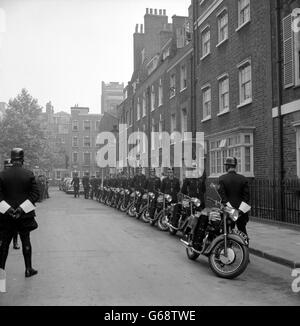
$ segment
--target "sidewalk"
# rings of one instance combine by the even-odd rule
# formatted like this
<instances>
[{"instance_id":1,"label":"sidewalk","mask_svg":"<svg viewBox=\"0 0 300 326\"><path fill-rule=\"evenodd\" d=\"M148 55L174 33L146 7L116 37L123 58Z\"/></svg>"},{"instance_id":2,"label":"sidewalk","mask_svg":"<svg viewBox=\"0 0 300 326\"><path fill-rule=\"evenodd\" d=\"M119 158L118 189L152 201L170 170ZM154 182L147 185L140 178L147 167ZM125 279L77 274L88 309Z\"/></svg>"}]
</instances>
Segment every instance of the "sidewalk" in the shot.
<instances>
[{"instance_id":1,"label":"sidewalk","mask_svg":"<svg viewBox=\"0 0 300 326\"><path fill-rule=\"evenodd\" d=\"M295 230L279 225L261 223L251 220L247 227L248 232L250 239L250 252L255 255L292 268L300 268L300 229L295 228Z\"/></svg>"}]
</instances>

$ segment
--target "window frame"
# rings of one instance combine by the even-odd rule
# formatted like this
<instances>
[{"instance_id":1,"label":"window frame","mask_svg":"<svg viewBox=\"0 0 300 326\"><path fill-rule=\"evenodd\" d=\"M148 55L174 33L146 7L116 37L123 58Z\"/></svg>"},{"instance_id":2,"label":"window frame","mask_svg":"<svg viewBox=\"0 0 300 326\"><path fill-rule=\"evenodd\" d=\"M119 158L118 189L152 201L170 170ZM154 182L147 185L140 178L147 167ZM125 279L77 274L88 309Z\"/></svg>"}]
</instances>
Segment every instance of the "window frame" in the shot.
<instances>
[{"instance_id":1,"label":"window frame","mask_svg":"<svg viewBox=\"0 0 300 326\"><path fill-rule=\"evenodd\" d=\"M239 87L239 101L238 108L239 108L252 103L253 99L253 81L252 76L253 78L252 69L252 62L250 57L242 62L237 66L238 68ZM242 86L246 85L246 83L245 83L242 85L242 72L243 68L248 67L246 66L250 66L250 77L251 89L250 87L251 93L251 97L247 99L243 99L242 101L242 94L243 90Z\"/></svg>"},{"instance_id":2,"label":"window frame","mask_svg":"<svg viewBox=\"0 0 300 326\"><path fill-rule=\"evenodd\" d=\"M206 25L201 31L201 56L200 60L202 60L211 54L211 29L210 25ZM209 43L209 48L208 52L204 53L205 45L205 44ZM204 36L205 34L209 34L208 42L207 40L205 43L204 39Z\"/></svg>"},{"instance_id":3,"label":"window frame","mask_svg":"<svg viewBox=\"0 0 300 326\"><path fill-rule=\"evenodd\" d=\"M229 74L226 73L218 77L218 83L219 101L219 111L218 116L222 115L223 114L228 113L230 110L230 83ZM221 93L221 83L225 81L226 79L228 83L228 108L221 108L222 99L221 97L226 93Z\"/></svg>"},{"instance_id":4,"label":"window frame","mask_svg":"<svg viewBox=\"0 0 300 326\"><path fill-rule=\"evenodd\" d=\"M239 30L250 22L251 22L251 0L238 0L238 26L237 31ZM247 1L249 5L249 16L248 20L241 22L241 14L242 10L241 9L241 2L243 1ZM247 7L242 8L244 9Z\"/></svg>"},{"instance_id":5,"label":"window frame","mask_svg":"<svg viewBox=\"0 0 300 326\"><path fill-rule=\"evenodd\" d=\"M218 34L218 43L216 47L220 46L222 44L228 40L229 38L229 15L227 7L225 7L217 14ZM225 15L227 18L227 24L225 25L227 32L226 37L222 39L220 38L222 30L221 29L221 25L222 19ZM223 27L224 29L224 26Z\"/></svg>"},{"instance_id":6,"label":"window frame","mask_svg":"<svg viewBox=\"0 0 300 326\"><path fill-rule=\"evenodd\" d=\"M202 94L202 113L203 117L202 122L204 122L211 119L212 115L211 108L212 110L212 89L210 84L207 84L201 88ZM210 114L206 115L204 115L205 109L205 104L209 102L204 102L205 97L204 96L207 91L210 91Z\"/></svg>"}]
</instances>

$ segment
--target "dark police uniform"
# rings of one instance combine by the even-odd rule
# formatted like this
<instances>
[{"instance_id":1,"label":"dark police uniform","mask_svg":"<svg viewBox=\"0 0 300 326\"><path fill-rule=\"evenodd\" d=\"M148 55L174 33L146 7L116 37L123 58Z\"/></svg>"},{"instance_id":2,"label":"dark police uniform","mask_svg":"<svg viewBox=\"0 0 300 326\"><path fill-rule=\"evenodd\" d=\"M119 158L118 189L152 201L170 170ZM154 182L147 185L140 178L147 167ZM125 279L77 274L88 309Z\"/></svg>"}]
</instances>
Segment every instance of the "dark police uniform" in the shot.
<instances>
[{"instance_id":1,"label":"dark police uniform","mask_svg":"<svg viewBox=\"0 0 300 326\"><path fill-rule=\"evenodd\" d=\"M39 200L39 189L35 179L34 174L30 171L25 169L21 166L13 166L13 167L0 173L0 231L0 268L5 269L5 265L8 254L9 246L15 232L19 232L22 243L23 252L26 270L25 275L28 277L38 273L32 269L31 262L31 247L29 234L38 227L37 223L35 220L35 212L33 208L35 203ZM18 215L15 215L17 209Z\"/></svg>"},{"instance_id":2,"label":"dark police uniform","mask_svg":"<svg viewBox=\"0 0 300 326\"><path fill-rule=\"evenodd\" d=\"M84 190L84 193L85 199L88 199L89 197L90 181L89 176L85 175L84 177L83 175L82 182Z\"/></svg>"},{"instance_id":3,"label":"dark police uniform","mask_svg":"<svg viewBox=\"0 0 300 326\"><path fill-rule=\"evenodd\" d=\"M156 176L150 176L147 181L145 187L149 193L150 192L151 192L155 194L155 198L151 203L149 210L150 217L153 218L153 217L155 213L156 206L158 194L157 192L160 190L161 184L161 179Z\"/></svg>"},{"instance_id":4,"label":"dark police uniform","mask_svg":"<svg viewBox=\"0 0 300 326\"><path fill-rule=\"evenodd\" d=\"M80 186L80 180L78 176L74 176L72 181L71 184L72 186L73 184L74 190L74 196L75 198L80 196L79 192Z\"/></svg>"},{"instance_id":5,"label":"dark police uniform","mask_svg":"<svg viewBox=\"0 0 300 326\"><path fill-rule=\"evenodd\" d=\"M177 196L180 191L180 183L179 179L175 177L172 179L171 179L168 177L164 179L163 180L161 184L161 192L165 194L168 194L172 196L172 202L175 203L177 202Z\"/></svg>"},{"instance_id":6,"label":"dark police uniform","mask_svg":"<svg viewBox=\"0 0 300 326\"><path fill-rule=\"evenodd\" d=\"M141 192L142 195L143 195L146 186L147 180L146 176L143 174L136 174L132 180L131 187L135 189L137 191ZM139 213L141 204L142 204L142 196L138 199L136 206L137 213Z\"/></svg>"},{"instance_id":7,"label":"dark police uniform","mask_svg":"<svg viewBox=\"0 0 300 326\"><path fill-rule=\"evenodd\" d=\"M240 210L241 208L241 204L244 203L249 204L250 198L248 182L247 178L233 171L232 171L224 175L219 178L219 183L220 187L219 189L219 193L222 199L223 204L230 203L233 208ZM237 226L240 231L247 235L246 226L249 221L249 213L241 213L241 214L237 222Z\"/></svg>"}]
</instances>

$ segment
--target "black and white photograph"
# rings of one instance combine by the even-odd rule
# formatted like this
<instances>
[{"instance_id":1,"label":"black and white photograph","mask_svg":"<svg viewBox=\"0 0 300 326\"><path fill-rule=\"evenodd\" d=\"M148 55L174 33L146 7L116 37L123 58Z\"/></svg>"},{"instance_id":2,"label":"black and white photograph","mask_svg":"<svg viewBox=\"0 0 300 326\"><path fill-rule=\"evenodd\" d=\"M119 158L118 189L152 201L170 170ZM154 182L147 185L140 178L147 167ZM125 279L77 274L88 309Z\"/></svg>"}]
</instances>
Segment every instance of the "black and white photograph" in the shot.
<instances>
[{"instance_id":1,"label":"black and white photograph","mask_svg":"<svg viewBox=\"0 0 300 326\"><path fill-rule=\"evenodd\" d=\"M200 309L206 307L291 307L300 306L300 0L0 0L0 306L103 307L99 321L125 321L133 324L139 321L201 321Z\"/></svg>"}]
</instances>

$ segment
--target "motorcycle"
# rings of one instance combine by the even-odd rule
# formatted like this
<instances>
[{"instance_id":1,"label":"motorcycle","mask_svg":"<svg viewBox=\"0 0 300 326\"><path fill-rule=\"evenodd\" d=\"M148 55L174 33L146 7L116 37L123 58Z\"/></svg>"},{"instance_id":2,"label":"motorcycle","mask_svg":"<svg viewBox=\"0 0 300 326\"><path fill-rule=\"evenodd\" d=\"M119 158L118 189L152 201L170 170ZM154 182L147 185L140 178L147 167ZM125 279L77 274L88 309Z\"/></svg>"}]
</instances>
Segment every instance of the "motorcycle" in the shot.
<instances>
[{"instance_id":1,"label":"motorcycle","mask_svg":"<svg viewBox=\"0 0 300 326\"><path fill-rule=\"evenodd\" d=\"M193 198L186 195L182 195L181 204L181 214L178 222L178 226L176 227L171 224L169 220L167 223L169 229L169 233L172 235L176 235L178 231L179 232L184 232L185 228L186 228L189 221L189 217L192 216L201 205L201 201L197 198Z\"/></svg>"},{"instance_id":2,"label":"motorcycle","mask_svg":"<svg viewBox=\"0 0 300 326\"><path fill-rule=\"evenodd\" d=\"M151 226L155 226L157 222L159 230L164 231L164 232L168 230L168 223L170 219L173 214L173 210L174 204L172 204L172 196L167 194L164 194L160 192L158 192L159 196L158 196L156 208L155 213L153 218L152 219L149 215L149 221Z\"/></svg>"},{"instance_id":3,"label":"motorcycle","mask_svg":"<svg viewBox=\"0 0 300 326\"><path fill-rule=\"evenodd\" d=\"M125 213L126 212L127 212L131 204L131 191L128 189L124 189L124 194L122 194L122 201L120 205L120 211Z\"/></svg>"},{"instance_id":4,"label":"motorcycle","mask_svg":"<svg viewBox=\"0 0 300 326\"><path fill-rule=\"evenodd\" d=\"M210 267L213 272L219 277L227 279L234 279L243 273L247 267L249 262L249 241L248 236L234 228L239 216L238 210L223 204L221 199L217 191L217 186L213 184L211 186L217 193L219 197L218 201L208 198L215 203L215 207L211 209L206 209L201 212L197 212L189 217L189 222L184 232L184 236L181 240L186 249L187 256L191 260L195 260L201 255L208 257ZM205 232L205 236L203 241L201 250L196 250L193 246L198 234L197 226L198 222L201 217L208 218L208 225Z\"/></svg>"},{"instance_id":5,"label":"motorcycle","mask_svg":"<svg viewBox=\"0 0 300 326\"><path fill-rule=\"evenodd\" d=\"M147 192L149 193L145 193L142 198L142 203L139 216L137 217L140 218L146 223L148 223L151 221L149 220L150 214L150 209L152 204L155 199L155 194L152 192Z\"/></svg>"},{"instance_id":6,"label":"motorcycle","mask_svg":"<svg viewBox=\"0 0 300 326\"><path fill-rule=\"evenodd\" d=\"M142 195L140 191L133 191L131 195L130 196L130 204L127 213L130 217L136 217L137 215L137 208L136 206L141 196Z\"/></svg>"}]
</instances>

